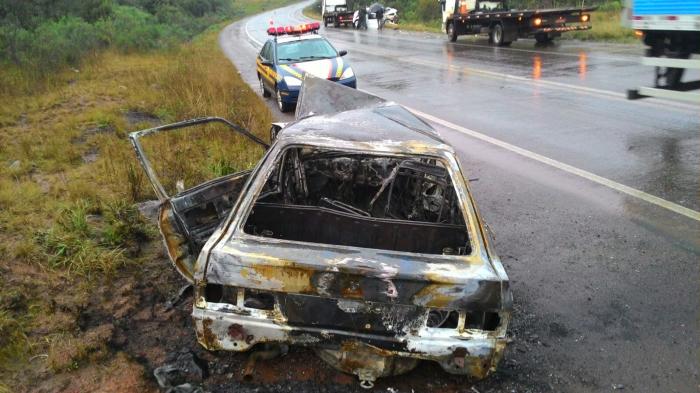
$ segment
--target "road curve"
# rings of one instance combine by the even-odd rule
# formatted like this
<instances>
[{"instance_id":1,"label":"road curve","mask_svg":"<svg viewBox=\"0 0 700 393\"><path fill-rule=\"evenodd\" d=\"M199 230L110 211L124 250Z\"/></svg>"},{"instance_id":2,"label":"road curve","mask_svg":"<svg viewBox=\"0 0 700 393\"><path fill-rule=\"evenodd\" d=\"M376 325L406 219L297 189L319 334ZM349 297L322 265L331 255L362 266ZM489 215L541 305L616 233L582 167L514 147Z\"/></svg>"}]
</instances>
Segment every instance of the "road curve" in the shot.
<instances>
[{"instance_id":1,"label":"road curve","mask_svg":"<svg viewBox=\"0 0 700 393\"><path fill-rule=\"evenodd\" d=\"M697 108L669 100L628 101L623 98L625 89L650 83L651 69L637 65L642 47L565 41L550 47L536 47L531 40L521 40L509 48L493 48L480 39L465 38L452 45L442 35L384 30L364 32L330 28L321 30L338 49L348 50L347 58L355 70L361 88L424 113L437 130L455 146L472 182L473 191L484 217L496 234L496 246L513 281L516 310L513 326L514 341L498 374L476 386L479 391L528 391L607 392L620 384L628 391L696 392L698 380L698 336L700 233L698 189L700 185L700 117ZM308 21L300 12L306 2L257 15L229 25L220 35L220 45L247 82L256 89L255 58L271 20L276 24L296 24ZM431 391L431 378L449 378L444 374L427 378L419 370L400 380L418 391ZM281 121L292 117L279 114Z\"/></svg>"}]
</instances>

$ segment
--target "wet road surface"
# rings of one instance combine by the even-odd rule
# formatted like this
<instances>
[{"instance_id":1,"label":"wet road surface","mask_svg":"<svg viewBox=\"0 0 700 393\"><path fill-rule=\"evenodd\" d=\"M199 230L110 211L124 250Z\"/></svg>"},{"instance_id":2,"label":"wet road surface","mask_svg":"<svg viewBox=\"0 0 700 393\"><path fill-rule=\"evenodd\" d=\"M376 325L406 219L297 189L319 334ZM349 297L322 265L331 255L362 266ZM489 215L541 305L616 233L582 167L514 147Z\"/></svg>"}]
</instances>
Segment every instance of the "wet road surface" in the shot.
<instances>
[{"instance_id":1,"label":"wet road surface","mask_svg":"<svg viewBox=\"0 0 700 393\"><path fill-rule=\"evenodd\" d=\"M484 38L463 37L454 45L440 35L386 30L365 32L330 28L320 31L339 49L349 50L346 59L352 64L362 89L430 115L434 127L455 146L472 182L473 191L481 212L496 235L496 247L512 280L516 306L513 325L514 341L498 374L476 385L478 391L526 391L607 392L619 385L632 392L689 392L698 390L698 335L700 236L700 110L683 103L659 100L628 101L623 98L626 89L650 84L653 69L637 65L642 46L564 41L548 47L536 47L533 40L520 40L508 48L489 47ZM247 18L224 29L219 42L246 81L256 88L255 57L271 19L282 25L309 21L301 13L304 3ZM430 391L424 373L415 372L406 377L417 391ZM591 174L603 180L593 181L580 173ZM292 115L280 115L281 120L292 120ZM620 192L626 186L635 192Z\"/></svg>"}]
</instances>

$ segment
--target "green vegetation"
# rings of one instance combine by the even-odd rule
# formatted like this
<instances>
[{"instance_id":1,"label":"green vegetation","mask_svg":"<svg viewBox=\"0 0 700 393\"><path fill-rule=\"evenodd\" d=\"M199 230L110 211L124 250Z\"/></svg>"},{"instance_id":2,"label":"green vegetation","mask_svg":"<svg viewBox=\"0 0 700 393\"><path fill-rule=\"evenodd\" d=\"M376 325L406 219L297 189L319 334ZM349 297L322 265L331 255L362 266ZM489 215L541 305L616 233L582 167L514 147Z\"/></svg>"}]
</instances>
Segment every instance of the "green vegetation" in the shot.
<instances>
[{"instance_id":1,"label":"green vegetation","mask_svg":"<svg viewBox=\"0 0 700 393\"><path fill-rule=\"evenodd\" d=\"M603 8L592 13L591 18L593 28L589 30L583 31L572 32L565 36L576 39L618 42L634 42L638 41L634 34L634 30L622 26L620 20L621 14L621 10L612 10Z\"/></svg>"},{"instance_id":2,"label":"green vegetation","mask_svg":"<svg viewBox=\"0 0 700 393\"><path fill-rule=\"evenodd\" d=\"M321 2L317 1L308 6L303 9L303 14L308 17L314 19L320 20L322 16L321 13Z\"/></svg>"},{"instance_id":3,"label":"green vegetation","mask_svg":"<svg viewBox=\"0 0 700 393\"><path fill-rule=\"evenodd\" d=\"M621 42L631 42L635 40L633 30L621 27L620 18L623 3L619 0L590 0L585 2L585 6L598 6L598 10L593 13L591 18L593 26L591 30L567 33L562 35L562 38L571 38L585 40L612 41ZM399 11L400 19L399 25L386 24L387 28L417 31L441 32L441 11L439 3L433 0L387 0L380 3L395 8ZM572 6L576 7L581 6L581 1L571 0L511 0L507 2L511 8L523 8L528 9ZM304 9L304 14L311 18L320 19L321 2L319 1ZM350 9L355 9L361 5L365 6L370 4L359 0L348 0Z\"/></svg>"},{"instance_id":4,"label":"green vegetation","mask_svg":"<svg viewBox=\"0 0 700 393\"><path fill-rule=\"evenodd\" d=\"M283 4L281 0L248 0L233 3L228 0L82 0L8 2L0 0L0 256L0 387L0 391L27 391L53 374L68 373L104 358L111 330L82 331L79 321L91 294L106 286L116 274L137 275L148 263L163 266L162 246L156 228L141 217L133 203L155 198L126 137L129 132L157 124L201 116L222 116L265 138L272 117L263 101L249 88L217 46L217 35L223 25L214 23ZM183 180L186 186L254 165L260 152L220 127L203 127L192 132L206 133L208 145L193 142L192 135L149 138L144 146L161 158L155 163L168 190L174 191L176 180ZM97 373L119 372L103 365Z\"/></svg>"},{"instance_id":5,"label":"green vegetation","mask_svg":"<svg viewBox=\"0 0 700 393\"><path fill-rule=\"evenodd\" d=\"M40 76L51 74L59 67L68 66L77 67L84 58L106 48L115 48L123 52L144 51L157 48L170 48L204 30L211 25L243 13L243 10L233 7L231 0L174 0L165 2L156 0L57 0L48 4L42 0L0 1L0 63L5 67L12 65L33 71Z\"/></svg>"}]
</instances>

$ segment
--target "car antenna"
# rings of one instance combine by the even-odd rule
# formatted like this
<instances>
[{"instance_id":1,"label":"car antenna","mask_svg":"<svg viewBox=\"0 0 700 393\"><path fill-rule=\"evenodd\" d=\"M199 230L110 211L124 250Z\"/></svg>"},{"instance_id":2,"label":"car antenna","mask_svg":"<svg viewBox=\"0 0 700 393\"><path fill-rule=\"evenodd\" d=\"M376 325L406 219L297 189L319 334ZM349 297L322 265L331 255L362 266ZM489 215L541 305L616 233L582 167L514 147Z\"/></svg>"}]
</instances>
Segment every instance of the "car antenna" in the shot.
<instances>
[{"instance_id":1,"label":"car antenna","mask_svg":"<svg viewBox=\"0 0 700 393\"><path fill-rule=\"evenodd\" d=\"M274 23L273 19L270 19L269 23L271 28L274 28ZM275 44L277 41L277 36L275 33L274 38Z\"/></svg>"}]
</instances>

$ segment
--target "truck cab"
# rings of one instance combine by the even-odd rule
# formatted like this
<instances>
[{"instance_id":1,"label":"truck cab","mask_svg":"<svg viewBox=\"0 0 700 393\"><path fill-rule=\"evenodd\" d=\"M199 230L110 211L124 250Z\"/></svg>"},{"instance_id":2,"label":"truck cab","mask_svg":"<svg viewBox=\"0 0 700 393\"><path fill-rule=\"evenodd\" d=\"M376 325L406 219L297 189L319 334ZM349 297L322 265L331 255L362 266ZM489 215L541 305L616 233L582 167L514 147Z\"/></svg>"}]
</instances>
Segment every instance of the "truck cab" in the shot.
<instances>
[{"instance_id":1,"label":"truck cab","mask_svg":"<svg viewBox=\"0 0 700 393\"><path fill-rule=\"evenodd\" d=\"M346 0L322 0L322 7L321 12L325 27L331 24L337 27L341 24L348 25L352 23L353 12L348 11L347 3Z\"/></svg>"}]
</instances>

